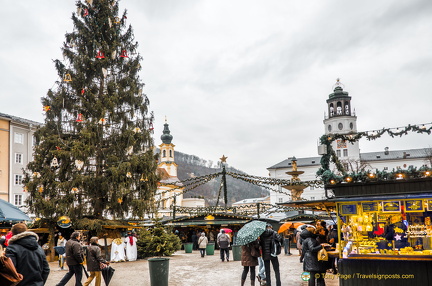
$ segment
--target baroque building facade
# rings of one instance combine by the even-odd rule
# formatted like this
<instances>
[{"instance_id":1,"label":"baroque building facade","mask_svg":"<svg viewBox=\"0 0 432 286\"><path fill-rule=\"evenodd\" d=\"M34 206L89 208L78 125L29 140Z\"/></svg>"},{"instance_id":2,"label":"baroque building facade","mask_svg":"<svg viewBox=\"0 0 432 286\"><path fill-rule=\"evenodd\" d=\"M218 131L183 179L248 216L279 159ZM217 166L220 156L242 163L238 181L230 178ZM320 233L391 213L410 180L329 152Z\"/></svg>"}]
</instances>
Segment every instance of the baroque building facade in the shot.
<instances>
[{"instance_id":1,"label":"baroque building facade","mask_svg":"<svg viewBox=\"0 0 432 286\"><path fill-rule=\"evenodd\" d=\"M342 140L337 140L332 143L332 147L340 161L349 169L355 171L361 168L372 170L376 169L381 170L406 169L410 166L419 168L424 165L431 167L432 148L411 149L401 150L390 150L386 146L385 150L374 152L360 152L359 142L350 143ZM335 85L333 93L330 94L327 100L327 114L323 121L325 135L338 134L350 134L357 132L357 117L351 105L351 97L348 92L344 91L339 79ZM321 156L316 156L312 157L296 158L296 164L298 169L305 172L300 177L301 181L311 181L317 179L316 173L321 166ZM293 170L293 157L290 157L274 165L267 168L270 177L281 179L292 179L287 173ZM307 200L320 200L326 198L324 188L307 187L302 194L301 198ZM291 200L291 196L277 192L271 192L270 197L271 204L286 202ZM318 154L321 155L326 152L322 146L318 146ZM279 191L289 192L279 185Z\"/></svg>"}]
</instances>

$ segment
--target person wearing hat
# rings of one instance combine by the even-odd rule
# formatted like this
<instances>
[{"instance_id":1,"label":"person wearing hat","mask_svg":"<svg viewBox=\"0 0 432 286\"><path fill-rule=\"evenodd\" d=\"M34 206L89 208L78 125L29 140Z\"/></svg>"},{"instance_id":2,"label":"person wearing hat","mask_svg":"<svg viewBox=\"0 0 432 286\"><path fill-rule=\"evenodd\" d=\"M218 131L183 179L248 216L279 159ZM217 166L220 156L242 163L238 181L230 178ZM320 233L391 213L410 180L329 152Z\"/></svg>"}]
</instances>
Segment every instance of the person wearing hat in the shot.
<instances>
[{"instance_id":1,"label":"person wearing hat","mask_svg":"<svg viewBox=\"0 0 432 286\"><path fill-rule=\"evenodd\" d=\"M86 282L82 285L87 286L92 282L94 278L96 278L95 282L95 286L100 286L101 284L101 263L108 265L109 264L102 256L100 247L98 246L98 242L99 238L97 237L92 237L90 240L90 244L87 249L87 269L90 273L90 275L86 281Z\"/></svg>"},{"instance_id":2,"label":"person wearing hat","mask_svg":"<svg viewBox=\"0 0 432 286\"><path fill-rule=\"evenodd\" d=\"M220 249L220 258L223 263L226 257L226 261L229 262L229 251L230 241L231 243L230 237L224 232L226 231L222 229L220 234L217 239L217 242Z\"/></svg>"},{"instance_id":3,"label":"person wearing hat","mask_svg":"<svg viewBox=\"0 0 432 286\"><path fill-rule=\"evenodd\" d=\"M42 286L46 283L50 270L45 254L38 242L38 236L36 233L28 231L26 225L22 223L18 223L11 228L12 236L8 242L8 246L6 249L5 255L11 259L18 273L23 274L23 279L17 286L23 285L28 286Z\"/></svg>"},{"instance_id":4,"label":"person wearing hat","mask_svg":"<svg viewBox=\"0 0 432 286\"><path fill-rule=\"evenodd\" d=\"M82 271L83 267L82 263L84 262L84 256L82 247L80 242L81 236L81 232L72 232L70 239L66 243L66 262L68 266L69 270L64 276L61 280L56 286L65 286L70 279L75 275L75 285L80 286L82 285L81 281L83 272Z\"/></svg>"},{"instance_id":5,"label":"person wearing hat","mask_svg":"<svg viewBox=\"0 0 432 286\"><path fill-rule=\"evenodd\" d=\"M280 253L280 248L282 244L283 240L281 236L277 232L273 230L272 224L267 224L267 228L260 237L260 243L262 251L262 257L264 262L266 281L266 285L271 285L270 267L270 263L272 264L276 281L276 286L281 286L280 272L279 265L279 261L277 255L281 254Z\"/></svg>"}]
</instances>

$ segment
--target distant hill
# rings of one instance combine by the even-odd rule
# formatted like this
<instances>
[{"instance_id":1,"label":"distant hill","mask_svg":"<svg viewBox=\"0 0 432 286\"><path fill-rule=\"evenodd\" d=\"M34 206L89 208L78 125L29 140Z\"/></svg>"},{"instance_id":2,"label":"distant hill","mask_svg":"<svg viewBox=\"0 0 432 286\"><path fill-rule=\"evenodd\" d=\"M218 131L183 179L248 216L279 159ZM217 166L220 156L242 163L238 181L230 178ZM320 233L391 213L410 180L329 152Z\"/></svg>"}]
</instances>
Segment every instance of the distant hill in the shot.
<instances>
[{"instance_id":1,"label":"distant hill","mask_svg":"<svg viewBox=\"0 0 432 286\"><path fill-rule=\"evenodd\" d=\"M190 155L176 151L175 152L175 161L178 165L178 178L181 180L185 180L193 177L197 177L220 172L223 169L219 167L213 161L205 160L194 155ZM263 188L251 184L244 181L227 176L227 183L228 205L241 200L249 198L255 198L268 196L269 192ZM197 197L203 197L210 206L215 205L217 200L222 176L220 176L215 179L188 192L184 196L184 198ZM245 173L230 166L227 166L226 170L231 172L240 173ZM224 205L223 189L219 201L219 205Z\"/></svg>"}]
</instances>

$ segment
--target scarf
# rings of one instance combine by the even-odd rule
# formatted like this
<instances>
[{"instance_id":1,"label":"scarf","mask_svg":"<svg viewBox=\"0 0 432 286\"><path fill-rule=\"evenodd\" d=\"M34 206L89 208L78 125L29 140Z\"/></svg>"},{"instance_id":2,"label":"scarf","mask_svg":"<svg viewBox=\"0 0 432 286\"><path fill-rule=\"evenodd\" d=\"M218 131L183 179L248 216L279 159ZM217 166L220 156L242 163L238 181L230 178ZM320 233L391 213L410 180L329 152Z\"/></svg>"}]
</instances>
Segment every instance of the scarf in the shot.
<instances>
[{"instance_id":1,"label":"scarf","mask_svg":"<svg viewBox=\"0 0 432 286\"><path fill-rule=\"evenodd\" d=\"M131 235L130 234L129 239L130 245L133 245L133 236Z\"/></svg>"}]
</instances>

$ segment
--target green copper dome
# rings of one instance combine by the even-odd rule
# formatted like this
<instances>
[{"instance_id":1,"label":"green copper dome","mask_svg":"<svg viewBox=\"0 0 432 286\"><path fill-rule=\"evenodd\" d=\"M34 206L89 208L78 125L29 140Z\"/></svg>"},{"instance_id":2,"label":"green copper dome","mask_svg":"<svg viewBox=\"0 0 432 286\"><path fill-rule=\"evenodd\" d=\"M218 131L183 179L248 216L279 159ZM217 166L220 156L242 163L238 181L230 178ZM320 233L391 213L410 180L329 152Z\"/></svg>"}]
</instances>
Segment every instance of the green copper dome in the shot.
<instances>
[{"instance_id":1,"label":"green copper dome","mask_svg":"<svg viewBox=\"0 0 432 286\"><path fill-rule=\"evenodd\" d=\"M174 137L170 134L169 125L168 123L165 123L164 126L163 134L161 135L161 139L163 143L167 144L171 144L171 142L173 138Z\"/></svg>"},{"instance_id":2,"label":"green copper dome","mask_svg":"<svg viewBox=\"0 0 432 286\"><path fill-rule=\"evenodd\" d=\"M334 90L334 93L333 93L329 95L329 99L336 98L350 97L348 95L348 92L343 91L342 87L340 86L336 86Z\"/></svg>"}]
</instances>

